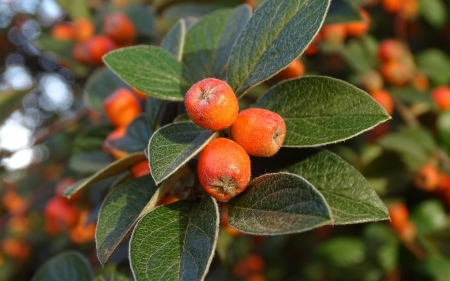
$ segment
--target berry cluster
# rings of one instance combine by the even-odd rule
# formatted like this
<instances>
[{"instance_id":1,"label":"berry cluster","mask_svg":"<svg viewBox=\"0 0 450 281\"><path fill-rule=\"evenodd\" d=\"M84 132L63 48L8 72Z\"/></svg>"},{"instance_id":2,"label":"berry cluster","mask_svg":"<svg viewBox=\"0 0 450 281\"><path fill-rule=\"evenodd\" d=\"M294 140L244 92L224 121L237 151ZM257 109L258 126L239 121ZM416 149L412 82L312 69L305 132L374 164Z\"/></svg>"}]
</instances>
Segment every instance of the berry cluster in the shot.
<instances>
[{"instance_id":1,"label":"berry cluster","mask_svg":"<svg viewBox=\"0 0 450 281\"><path fill-rule=\"evenodd\" d=\"M192 121L200 127L208 130L219 131L230 127L232 140L225 138L218 138L210 142L201 152L198 163L198 175L200 183L208 194L220 201L227 201L238 194L244 191L250 179L251 173L249 156L269 157L275 154L280 148L285 138L286 128L284 120L276 113L265 109L253 108L247 109L238 113L239 109L238 101L232 89L226 82L213 78L208 78L194 84L188 91L185 98L185 103L187 112Z\"/></svg>"}]
</instances>

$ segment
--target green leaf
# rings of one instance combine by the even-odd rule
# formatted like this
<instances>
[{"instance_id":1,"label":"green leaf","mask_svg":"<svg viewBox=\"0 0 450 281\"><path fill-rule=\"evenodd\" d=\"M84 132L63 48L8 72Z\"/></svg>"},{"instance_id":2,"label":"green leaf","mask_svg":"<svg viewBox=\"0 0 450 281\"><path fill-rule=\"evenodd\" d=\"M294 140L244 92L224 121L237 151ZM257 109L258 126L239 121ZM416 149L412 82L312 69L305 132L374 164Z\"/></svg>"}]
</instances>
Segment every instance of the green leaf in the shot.
<instances>
[{"instance_id":1,"label":"green leaf","mask_svg":"<svg viewBox=\"0 0 450 281\"><path fill-rule=\"evenodd\" d=\"M411 169L415 171L425 164L430 161L434 154L436 149L436 144L433 137L427 129L418 127L420 128L405 128L397 132L391 133L382 138L378 143L385 149L399 153L403 160Z\"/></svg>"},{"instance_id":2,"label":"green leaf","mask_svg":"<svg viewBox=\"0 0 450 281\"><path fill-rule=\"evenodd\" d=\"M447 225L447 216L445 208L441 202L437 200L428 200L421 203L415 207L411 213L410 219L415 225L419 234L424 234L442 229Z\"/></svg>"},{"instance_id":3,"label":"green leaf","mask_svg":"<svg viewBox=\"0 0 450 281\"><path fill-rule=\"evenodd\" d=\"M73 154L70 158L69 163L69 168L80 173L84 173L89 174L97 172L99 170L103 169L109 165L114 159L108 154L102 151L91 151L87 152Z\"/></svg>"},{"instance_id":4,"label":"green leaf","mask_svg":"<svg viewBox=\"0 0 450 281\"><path fill-rule=\"evenodd\" d=\"M208 196L200 201L195 202L181 201L158 207L143 217L136 226L133 232L130 243L130 261L134 276L136 281L147 280L203 280L211 263L214 252L218 234L219 220L218 206L212 198Z\"/></svg>"},{"instance_id":5,"label":"green leaf","mask_svg":"<svg viewBox=\"0 0 450 281\"><path fill-rule=\"evenodd\" d=\"M254 176L268 172L283 171L295 174L304 178L316 188L323 196L327 202L331 212L334 224L349 224L383 220L390 218L386 207L376 193L370 186L362 175L352 166L336 155L325 150L311 149L299 149L285 148L280 150L277 154L269 158L256 158L252 159L252 172Z\"/></svg>"},{"instance_id":6,"label":"green leaf","mask_svg":"<svg viewBox=\"0 0 450 281\"><path fill-rule=\"evenodd\" d=\"M150 140L148 149L150 166L154 180L158 184L164 180L192 158L206 146L209 141L216 137L218 133L200 128L191 122L180 122L178 123L168 124L154 133Z\"/></svg>"},{"instance_id":7,"label":"green leaf","mask_svg":"<svg viewBox=\"0 0 450 281\"><path fill-rule=\"evenodd\" d=\"M74 251L67 251L56 256L48 260L38 271L33 277L32 281L90 281L94 278L92 270L87 260L80 254Z\"/></svg>"},{"instance_id":8,"label":"green leaf","mask_svg":"<svg viewBox=\"0 0 450 281\"><path fill-rule=\"evenodd\" d=\"M441 27L445 24L447 17L447 10L445 5L442 0L420 0L418 1L419 5L419 11L420 13L427 22L437 28Z\"/></svg>"},{"instance_id":9,"label":"green leaf","mask_svg":"<svg viewBox=\"0 0 450 281\"><path fill-rule=\"evenodd\" d=\"M324 20L330 1L326 0L319 1L311 0L293 0L289 1L267 0L258 8L240 34L231 52L227 76L227 81L238 97L244 94L247 90L269 78L286 67L304 51L318 32Z\"/></svg>"},{"instance_id":10,"label":"green leaf","mask_svg":"<svg viewBox=\"0 0 450 281\"><path fill-rule=\"evenodd\" d=\"M438 229L438 230L426 233L424 236L424 238L428 244L429 245L433 247L435 252L438 252L444 255L448 258L450 258L450 226L447 225L446 227Z\"/></svg>"},{"instance_id":11,"label":"green leaf","mask_svg":"<svg viewBox=\"0 0 450 281\"><path fill-rule=\"evenodd\" d=\"M85 91L87 94L87 101L90 106L100 111L103 111L103 101L112 93L119 88L128 88L128 85L125 83L110 70L106 67L102 67L94 71L89 77L86 83Z\"/></svg>"},{"instance_id":12,"label":"green leaf","mask_svg":"<svg viewBox=\"0 0 450 281\"><path fill-rule=\"evenodd\" d=\"M152 135L159 127L159 120L162 109L163 111L164 105L168 102L163 100L151 97L148 97L146 103L145 110L145 114L149 128L150 129Z\"/></svg>"},{"instance_id":13,"label":"green leaf","mask_svg":"<svg viewBox=\"0 0 450 281\"><path fill-rule=\"evenodd\" d=\"M346 140L372 128L390 118L383 108L368 94L346 82L329 77L310 76L302 78L290 80L274 86L256 102L255 107L264 108L278 113L285 121L287 131L283 146L292 147L306 147L319 146Z\"/></svg>"},{"instance_id":14,"label":"green leaf","mask_svg":"<svg viewBox=\"0 0 450 281\"><path fill-rule=\"evenodd\" d=\"M240 5L233 10L229 9L224 9L216 11L204 17L189 29L186 35L186 42L184 46L184 54L183 61L190 71L195 81L199 81L208 77L212 77L221 78L226 66L233 44L244 26L247 22L251 15L251 11L248 5Z\"/></svg>"},{"instance_id":15,"label":"green leaf","mask_svg":"<svg viewBox=\"0 0 450 281\"><path fill-rule=\"evenodd\" d=\"M49 34L42 34L37 38L36 42L39 48L44 49L44 50L53 52L58 55L67 58L72 58L72 50L75 44L73 41L63 40L58 40L54 38Z\"/></svg>"},{"instance_id":16,"label":"green leaf","mask_svg":"<svg viewBox=\"0 0 450 281\"><path fill-rule=\"evenodd\" d=\"M133 120L127 127L125 135L122 137L117 139L113 139L108 142L108 146L112 149L118 150L123 152L130 153L142 152L147 148L149 139L154 132L150 129L146 119L144 115L141 115Z\"/></svg>"},{"instance_id":17,"label":"green leaf","mask_svg":"<svg viewBox=\"0 0 450 281\"><path fill-rule=\"evenodd\" d=\"M448 151L450 151L450 111L447 110L439 114L438 118L436 122L436 126L439 134L440 139L447 150Z\"/></svg>"},{"instance_id":18,"label":"green leaf","mask_svg":"<svg viewBox=\"0 0 450 281\"><path fill-rule=\"evenodd\" d=\"M423 261L419 264L419 269L425 273L425 274L430 277L434 279L431 280L438 281L448 281L448 279L450 275L450 260L446 258L440 257L434 257L430 256Z\"/></svg>"},{"instance_id":19,"label":"green leaf","mask_svg":"<svg viewBox=\"0 0 450 281\"><path fill-rule=\"evenodd\" d=\"M90 15L88 4L88 0L79 0L75 1L69 0L57 0L58 4L64 9L64 11L68 13L70 18L73 20L79 18L83 18L90 19L91 17L91 13Z\"/></svg>"},{"instance_id":20,"label":"green leaf","mask_svg":"<svg viewBox=\"0 0 450 281\"><path fill-rule=\"evenodd\" d=\"M428 49L420 53L416 57L417 63L420 71L429 77L432 83L439 85L444 84L450 84L450 57L444 52L438 49Z\"/></svg>"},{"instance_id":21,"label":"green leaf","mask_svg":"<svg viewBox=\"0 0 450 281\"><path fill-rule=\"evenodd\" d=\"M169 31L164 38L161 43L161 48L171 53L180 61L181 61L183 54L183 50L185 42L186 28L186 24L184 19L180 19Z\"/></svg>"},{"instance_id":22,"label":"green leaf","mask_svg":"<svg viewBox=\"0 0 450 281\"><path fill-rule=\"evenodd\" d=\"M30 92L29 90L23 91L17 91L12 89L8 89L0 92L0 124L4 122L15 110L21 107L22 103L22 99Z\"/></svg>"},{"instance_id":23,"label":"green leaf","mask_svg":"<svg viewBox=\"0 0 450 281\"><path fill-rule=\"evenodd\" d=\"M100 263L104 266L116 249L123 241L127 236L132 228L136 224L141 213L157 189L150 175L139 178L121 184L114 189L105 199L100 210L96 231L96 239L97 255Z\"/></svg>"},{"instance_id":24,"label":"green leaf","mask_svg":"<svg viewBox=\"0 0 450 281\"><path fill-rule=\"evenodd\" d=\"M243 193L229 201L229 208L228 212L229 220L229 224L233 227L245 233L261 235L273 235L303 232L331 222L331 212L323 196L307 181L303 178L297 175L286 173L278 173L274 174L267 174L257 178L251 182Z\"/></svg>"},{"instance_id":25,"label":"green leaf","mask_svg":"<svg viewBox=\"0 0 450 281\"><path fill-rule=\"evenodd\" d=\"M170 53L160 48L152 46L134 46L116 50L106 54L103 58L107 66L122 79L131 86L149 95L166 100L180 101L184 100L184 95L191 85L188 70Z\"/></svg>"},{"instance_id":26,"label":"green leaf","mask_svg":"<svg viewBox=\"0 0 450 281\"><path fill-rule=\"evenodd\" d=\"M331 24L345 23L352 22L361 21L362 19L359 13L357 8L353 5L344 0L333 0L329 8L327 15L325 19L324 25Z\"/></svg>"},{"instance_id":27,"label":"green leaf","mask_svg":"<svg viewBox=\"0 0 450 281\"><path fill-rule=\"evenodd\" d=\"M337 237L326 241L319 246L317 250L318 255L324 258L334 266L343 267L349 267L364 263L365 257L366 248L363 242L359 239L351 237Z\"/></svg>"},{"instance_id":28,"label":"green leaf","mask_svg":"<svg viewBox=\"0 0 450 281\"><path fill-rule=\"evenodd\" d=\"M137 153L131 154L117 160L99 171L89 178L80 180L76 182L64 190L63 196L70 198L73 194L86 187L90 185L99 181L120 173L128 170L137 163L141 161L146 160L145 154L141 152Z\"/></svg>"},{"instance_id":29,"label":"green leaf","mask_svg":"<svg viewBox=\"0 0 450 281\"><path fill-rule=\"evenodd\" d=\"M155 27L154 20L155 16L151 8L147 5L140 3L130 3L125 5L121 10L128 16L135 26L137 35L140 36L150 36L154 35L154 31Z\"/></svg>"},{"instance_id":30,"label":"green leaf","mask_svg":"<svg viewBox=\"0 0 450 281\"><path fill-rule=\"evenodd\" d=\"M364 228L364 235L366 242L368 255L370 255L370 258L376 260L378 264L382 267L385 272L390 272L398 267L399 245L399 240L396 235L392 228L388 224L382 223L375 223L369 224Z\"/></svg>"}]
</instances>

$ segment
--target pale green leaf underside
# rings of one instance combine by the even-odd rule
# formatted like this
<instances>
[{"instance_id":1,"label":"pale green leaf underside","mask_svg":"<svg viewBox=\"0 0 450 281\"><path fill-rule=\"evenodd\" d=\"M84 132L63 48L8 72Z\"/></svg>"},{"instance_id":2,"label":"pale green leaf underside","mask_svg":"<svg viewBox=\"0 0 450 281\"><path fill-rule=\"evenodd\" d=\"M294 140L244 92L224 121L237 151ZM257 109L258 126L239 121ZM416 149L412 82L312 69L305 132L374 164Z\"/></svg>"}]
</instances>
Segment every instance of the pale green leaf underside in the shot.
<instances>
[{"instance_id":1,"label":"pale green leaf underside","mask_svg":"<svg viewBox=\"0 0 450 281\"><path fill-rule=\"evenodd\" d=\"M185 19L180 19L169 31L164 38L161 43L161 48L171 53L180 61L181 61L183 53L183 49L185 40L186 28Z\"/></svg>"},{"instance_id":2,"label":"pale green leaf underside","mask_svg":"<svg viewBox=\"0 0 450 281\"><path fill-rule=\"evenodd\" d=\"M207 15L190 28L186 35L186 43L184 46L184 54L183 61L191 73L195 81L199 81L205 78L210 77L221 78L228 60L233 44L244 26L252 14L248 5L240 5L233 10L229 9L222 9Z\"/></svg>"},{"instance_id":3,"label":"pale green leaf underside","mask_svg":"<svg viewBox=\"0 0 450 281\"><path fill-rule=\"evenodd\" d=\"M178 123L174 123L164 126L154 133L149 142L149 160L150 166L154 180L158 184L164 180L197 154L211 140L217 135L217 132L205 130L197 126L191 122L180 122Z\"/></svg>"},{"instance_id":4,"label":"pale green leaf underside","mask_svg":"<svg viewBox=\"0 0 450 281\"><path fill-rule=\"evenodd\" d=\"M303 178L297 175L286 173L277 173L275 174L266 174L252 181L243 193L229 201L229 222L231 226L245 233L263 235L273 235L302 232L331 222L331 215L330 210L323 196L308 182Z\"/></svg>"},{"instance_id":5,"label":"pale green leaf underside","mask_svg":"<svg viewBox=\"0 0 450 281\"><path fill-rule=\"evenodd\" d=\"M319 146L346 140L372 128L390 118L383 108L368 94L344 81L328 77L311 76L292 80L277 84L256 102L255 107L264 108L278 113L285 120L287 132L283 146L294 147L306 147Z\"/></svg>"},{"instance_id":6,"label":"pale green leaf underside","mask_svg":"<svg viewBox=\"0 0 450 281\"><path fill-rule=\"evenodd\" d=\"M352 166L336 155L325 150L307 149L308 150L290 149L285 149L274 159L272 159L272 163L276 162L280 163L282 171L288 172L302 176L318 189L325 198L331 210L333 220L333 224L349 224L373 221L385 220L389 218L387 209L377 194L372 188L361 174Z\"/></svg>"},{"instance_id":7,"label":"pale green leaf underside","mask_svg":"<svg viewBox=\"0 0 450 281\"><path fill-rule=\"evenodd\" d=\"M184 66L170 53L158 47L150 46L134 46L115 50L102 57L108 67L122 79L131 86L151 96L166 100L180 101L184 100L184 95L191 85L188 72Z\"/></svg>"},{"instance_id":8,"label":"pale green leaf underside","mask_svg":"<svg viewBox=\"0 0 450 281\"><path fill-rule=\"evenodd\" d=\"M70 198L74 194L83 188L99 181L120 173L130 169L134 165L141 161L146 160L145 154L141 152L130 154L124 157L117 160L88 178L79 180L67 188L63 192L63 196Z\"/></svg>"},{"instance_id":9,"label":"pale green leaf underside","mask_svg":"<svg viewBox=\"0 0 450 281\"><path fill-rule=\"evenodd\" d=\"M105 265L118 246L122 243L138 219L140 214L152 197L156 190L156 186L153 181L150 175L139 178L121 184L114 189L105 199L100 210L96 231L96 239L97 255L101 264Z\"/></svg>"},{"instance_id":10,"label":"pale green leaf underside","mask_svg":"<svg viewBox=\"0 0 450 281\"><path fill-rule=\"evenodd\" d=\"M324 20L330 1L326 0L292 0L288 1L272 0L267 0L256 10L239 36L231 52L227 76L227 81L235 92L238 97L244 94L247 90L269 78L286 67L303 52L318 32Z\"/></svg>"},{"instance_id":11,"label":"pale green leaf underside","mask_svg":"<svg viewBox=\"0 0 450 281\"><path fill-rule=\"evenodd\" d=\"M213 257L218 233L219 219L218 207L216 202L208 196L200 201L193 202L181 201L158 207L143 217L138 223L134 229L130 243L130 261L134 276L136 281L151 280L203 280Z\"/></svg>"},{"instance_id":12,"label":"pale green leaf underside","mask_svg":"<svg viewBox=\"0 0 450 281\"><path fill-rule=\"evenodd\" d=\"M32 280L35 281L90 281L94 278L92 269L87 261L83 256L76 252L72 251L68 251L60 254L52 258L45 263L34 276Z\"/></svg>"}]
</instances>

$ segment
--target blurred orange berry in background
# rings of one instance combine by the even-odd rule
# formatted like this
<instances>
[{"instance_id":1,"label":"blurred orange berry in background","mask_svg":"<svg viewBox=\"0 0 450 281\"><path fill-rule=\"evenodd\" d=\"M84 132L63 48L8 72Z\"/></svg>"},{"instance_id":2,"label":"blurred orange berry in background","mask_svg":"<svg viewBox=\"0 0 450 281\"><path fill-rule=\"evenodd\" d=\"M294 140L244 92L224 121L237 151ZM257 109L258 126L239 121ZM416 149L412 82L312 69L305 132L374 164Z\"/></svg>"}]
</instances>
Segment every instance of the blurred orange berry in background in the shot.
<instances>
[{"instance_id":1,"label":"blurred orange berry in background","mask_svg":"<svg viewBox=\"0 0 450 281\"><path fill-rule=\"evenodd\" d=\"M79 216L79 212L76 208L69 204L66 198L59 197L54 197L49 200L46 205L44 209L44 213L47 220L52 220L58 223L64 228L70 227L76 224Z\"/></svg>"},{"instance_id":2,"label":"blurred orange berry in background","mask_svg":"<svg viewBox=\"0 0 450 281\"><path fill-rule=\"evenodd\" d=\"M5 255L18 260L23 260L27 258L30 254L31 253L31 249L29 245L26 242L18 240L17 238L6 238L2 240L1 245L2 250Z\"/></svg>"},{"instance_id":3,"label":"blurred orange berry in background","mask_svg":"<svg viewBox=\"0 0 450 281\"><path fill-rule=\"evenodd\" d=\"M11 214L21 214L27 209L28 205L25 199L20 196L16 191L11 190L7 190L3 195L2 200L2 202L7 211Z\"/></svg>"},{"instance_id":4,"label":"blurred orange berry in background","mask_svg":"<svg viewBox=\"0 0 450 281\"><path fill-rule=\"evenodd\" d=\"M294 61L290 63L287 67L275 75L275 79L282 80L290 79L293 78L297 78L304 75L305 72L305 68L303 64L300 60L296 59Z\"/></svg>"},{"instance_id":5,"label":"blurred orange berry in background","mask_svg":"<svg viewBox=\"0 0 450 281\"><path fill-rule=\"evenodd\" d=\"M75 33L73 24L68 22L62 22L53 26L51 30L51 35L54 39L59 40L69 41L74 40Z\"/></svg>"},{"instance_id":6,"label":"blurred orange berry in background","mask_svg":"<svg viewBox=\"0 0 450 281\"><path fill-rule=\"evenodd\" d=\"M89 212L87 210L83 210L80 214L78 221L75 226L71 227L69 231L69 235L72 242L76 244L81 244L89 242L94 240L95 236L96 224L93 222L87 225L86 224L89 216Z\"/></svg>"},{"instance_id":7,"label":"blurred orange berry in background","mask_svg":"<svg viewBox=\"0 0 450 281\"><path fill-rule=\"evenodd\" d=\"M414 183L416 187L425 191L433 191L437 189L439 185L441 178L440 173L435 166L428 164L423 166L416 172L416 173L414 177Z\"/></svg>"},{"instance_id":8,"label":"blurred orange berry in background","mask_svg":"<svg viewBox=\"0 0 450 281\"><path fill-rule=\"evenodd\" d=\"M145 176L150 174L151 173L148 161L146 160L141 162L140 162L132 167L131 172L134 178L137 178Z\"/></svg>"},{"instance_id":9,"label":"blurred orange berry in background","mask_svg":"<svg viewBox=\"0 0 450 281\"><path fill-rule=\"evenodd\" d=\"M126 156L127 154L126 152L115 149L114 147L110 145L110 142L121 138L125 135L126 129L126 127L118 127L109 134L104 141L102 148L105 152L110 153L115 159L119 159Z\"/></svg>"},{"instance_id":10,"label":"blurred orange berry in background","mask_svg":"<svg viewBox=\"0 0 450 281\"><path fill-rule=\"evenodd\" d=\"M384 79L389 83L396 86L402 86L406 84L410 81L413 76L412 75L412 71L408 67L401 63L397 61L388 61L384 63L383 63L381 67L380 71Z\"/></svg>"},{"instance_id":11,"label":"blurred orange berry in background","mask_svg":"<svg viewBox=\"0 0 450 281\"><path fill-rule=\"evenodd\" d=\"M103 29L106 35L112 39L118 44L122 46L129 45L133 43L136 36L136 30L134 24L127 15L121 12L115 12L110 14L106 15L103 21Z\"/></svg>"},{"instance_id":12,"label":"blurred orange berry in background","mask_svg":"<svg viewBox=\"0 0 450 281\"><path fill-rule=\"evenodd\" d=\"M443 111L449 109L450 107L450 87L448 86L438 86L432 90L431 95L432 98L436 104L439 110Z\"/></svg>"},{"instance_id":13,"label":"blurred orange berry in background","mask_svg":"<svg viewBox=\"0 0 450 281\"><path fill-rule=\"evenodd\" d=\"M85 41L89 39L93 36L94 32L94 26L91 20L84 18L78 18L73 21L74 33L74 39L79 42L81 42Z\"/></svg>"},{"instance_id":14,"label":"blurred orange berry in background","mask_svg":"<svg viewBox=\"0 0 450 281\"><path fill-rule=\"evenodd\" d=\"M387 91L383 90L375 90L377 91L372 91L370 94L386 111L389 115L392 115L394 110L394 102L391 96Z\"/></svg>"},{"instance_id":15,"label":"blurred orange berry in background","mask_svg":"<svg viewBox=\"0 0 450 281\"><path fill-rule=\"evenodd\" d=\"M348 36L359 37L365 35L368 31L370 27L370 16L365 10L361 9L360 10L360 14L362 18L362 21L348 23L344 25Z\"/></svg>"},{"instance_id":16,"label":"blurred orange berry in background","mask_svg":"<svg viewBox=\"0 0 450 281\"><path fill-rule=\"evenodd\" d=\"M141 106L138 100L133 93L129 90L125 88L119 88L108 96L103 103L103 107L105 111L106 116L114 126L118 127L122 127L126 126L132 122L141 112Z\"/></svg>"},{"instance_id":17,"label":"blurred orange berry in background","mask_svg":"<svg viewBox=\"0 0 450 281\"><path fill-rule=\"evenodd\" d=\"M378 51L378 57L383 61L389 61L393 60L397 61L402 59L406 52L404 45L400 42L394 39L388 39L383 41L379 44Z\"/></svg>"},{"instance_id":18,"label":"blurred orange berry in background","mask_svg":"<svg viewBox=\"0 0 450 281\"><path fill-rule=\"evenodd\" d=\"M97 35L93 37L86 41L86 46L88 53L89 63L95 65L102 65L103 63L103 56L109 52L117 48L117 46L115 42L110 38L104 35Z\"/></svg>"},{"instance_id":19,"label":"blurred orange berry in background","mask_svg":"<svg viewBox=\"0 0 450 281\"><path fill-rule=\"evenodd\" d=\"M339 44L344 42L347 36L346 29L345 25L341 24L329 24L331 25L326 25L322 27L321 31L320 31L323 37L323 40L328 43L335 44Z\"/></svg>"}]
</instances>

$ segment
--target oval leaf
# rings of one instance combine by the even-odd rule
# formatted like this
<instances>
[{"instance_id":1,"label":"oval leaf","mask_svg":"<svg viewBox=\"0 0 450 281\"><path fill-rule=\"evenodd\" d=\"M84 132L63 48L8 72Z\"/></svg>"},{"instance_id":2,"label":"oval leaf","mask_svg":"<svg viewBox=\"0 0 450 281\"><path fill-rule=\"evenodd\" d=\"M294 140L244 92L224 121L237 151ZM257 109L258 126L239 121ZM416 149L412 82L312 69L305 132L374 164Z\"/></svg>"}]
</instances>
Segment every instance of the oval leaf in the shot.
<instances>
[{"instance_id":1,"label":"oval leaf","mask_svg":"<svg viewBox=\"0 0 450 281\"><path fill-rule=\"evenodd\" d=\"M333 0L330 5L324 24L334 24L351 22L362 21L362 19L356 6L351 4L345 0Z\"/></svg>"},{"instance_id":2,"label":"oval leaf","mask_svg":"<svg viewBox=\"0 0 450 281\"><path fill-rule=\"evenodd\" d=\"M301 177L293 174L285 173L277 173L275 174L266 174L252 181L243 193L229 201L229 222L231 226L245 233L263 235L273 235L303 232L331 222L331 215L330 210L324 198L311 184Z\"/></svg>"},{"instance_id":3,"label":"oval leaf","mask_svg":"<svg viewBox=\"0 0 450 281\"><path fill-rule=\"evenodd\" d=\"M131 154L117 160L106 167L99 171L89 178L80 180L65 189L62 196L69 198L75 193L83 188L92 184L99 181L120 173L130 169L134 165L141 161L146 160L145 154L141 152L137 153Z\"/></svg>"},{"instance_id":4,"label":"oval leaf","mask_svg":"<svg viewBox=\"0 0 450 281\"><path fill-rule=\"evenodd\" d=\"M277 171L283 171L292 173L303 177L321 192L330 207L334 224L349 224L383 220L389 219L387 208L376 193L361 174L352 166L336 155L325 150L311 149L288 149L286 148L281 150L274 156L270 158L260 158L252 159L252 167L258 167L252 171L255 174Z\"/></svg>"},{"instance_id":5,"label":"oval leaf","mask_svg":"<svg viewBox=\"0 0 450 281\"><path fill-rule=\"evenodd\" d=\"M267 0L257 9L238 38L231 52L227 76L227 81L238 96L243 94L250 88L269 78L286 67L304 51L318 32L324 20L330 1L326 0L293 0L287 1Z\"/></svg>"},{"instance_id":6,"label":"oval leaf","mask_svg":"<svg viewBox=\"0 0 450 281\"><path fill-rule=\"evenodd\" d=\"M244 26L247 22L251 15L250 7L246 5L240 5L233 10L229 9L224 9L216 11L204 17L188 30L186 37L186 42L183 53L184 53L183 61L190 71L195 81L199 81L205 78L210 77L220 78L226 66L233 44Z\"/></svg>"},{"instance_id":7,"label":"oval leaf","mask_svg":"<svg viewBox=\"0 0 450 281\"><path fill-rule=\"evenodd\" d=\"M29 90L25 91L17 91L12 89L8 89L0 92L0 124L1 124L17 109L22 105L22 99L30 92Z\"/></svg>"},{"instance_id":8,"label":"oval leaf","mask_svg":"<svg viewBox=\"0 0 450 281\"><path fill-rule=\"evenodd\" d=\"M179 201L168 205L164 205L155 209L143 217L136 226L133 232L130 243L130 261L134 276L136 281L145 280L203 280L210 265L213 256L218 234L219 218L218 206L212 198L208 196L200 201L195 202Z\"/></svg>"},{"instance_id":9,"label":"oval leaf","mask_svg":"<svg viewBox=\"0 0 450 281\"><path fill-rule=\"evenodd\" d=\"M186 24L184 19L180 19L170 30L163 39L161 43L161 48L171 53L180 61L181 61L183 53L183 49L185 41L186 28Z\"/></svg>"},{"instance_id":10,"label":"oval leaf","mask_svg":"<svg viewBox=\"0 0 450 281\"><path fill-rule=\"evenodd\" d=\"M121 244L137 221L141 213L157 189L151 177L152 176L145 176L124 183L118 186L105 198L99 213L96 231L96 239L97 255L100 263L104 266L119 245Z\"/></svg>"},{"instance_id":11,"label":"oval leaf","mask_svg":"<svg viewBox=\"0 0 450 281\"><path fill-rule=\"evenodd\" d=\"M134 119L126 128L126 134L122 137L106 141L105 142L105 146L107 146L111 149L120 151L125 152L129 154L143 151L147 148L150 137L153 132L150 128L150 124L147 123L147 119L145 115L141 115Z\"/></svg>"},{"instance_id":12,"label":"oval leaf","mask_svg":"<svg viewBox=\"0 0 450 281\"><path fill-rule=\"evenodd\" d=\"M45 263L34 276L32 280L35 281L90 281L94 278L92 270L87 260L83 256L76 252L72 251L67 251L69 252L62 253L52 258Z\"/></svg>"},{"instance_id":13,"label":"oval leaf","mask_svg":"<svg viewBox=\"0 0 450 281\"><path fill-rule=\"evenodd\" d=\"M184 95L191 85L188 78L188 72L178 60L170 53L160 48L152 46L136 46L119 49L111 52L104 56L103 58L107 66L129 85L149 95L166 100L180 101L184 100Z\"/></svg>"},{"instance_id":14,"label":"oval leaf","mask_svg":"<svg viewBox=\"0 0 450 281\"><path fill-rule=\"evenodd\" d=\"M205 130L190 122L180 122L167 125L155 132L150 140L148 149L149 153L149 160L150 166L154 180L158 184L169 176L197 154L211 140L218 134L216 132Z\"/></svg>"},{"instance_id":15,"label":"oval leaf","mask_svg":"<svg viewBox=\"0 0 450 281\"><path fill-rule=\"evenodd\" d=\"M391 118L380 105L369 95L363 91L343 81L328 77L311 76L287 81L274 86L256 102L255 107L264 108L276 112L285 120L287 132L283 146L294 147L306 147L319 146L345 140L364 132Z\"/></svg>"}]
</instances>

